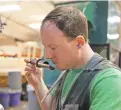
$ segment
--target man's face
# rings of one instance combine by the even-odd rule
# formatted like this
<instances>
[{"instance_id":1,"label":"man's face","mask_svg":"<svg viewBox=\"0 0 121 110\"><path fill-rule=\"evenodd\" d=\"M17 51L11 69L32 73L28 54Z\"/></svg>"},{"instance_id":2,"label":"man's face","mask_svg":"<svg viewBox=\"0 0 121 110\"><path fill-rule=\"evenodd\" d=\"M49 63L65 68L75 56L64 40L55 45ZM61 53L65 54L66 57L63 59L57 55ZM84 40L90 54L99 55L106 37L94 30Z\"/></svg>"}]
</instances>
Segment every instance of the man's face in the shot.
<instances>
[{"instance_id":1,"label":"man's face","mask_svg":"<svg viewBox=\"0 0 121 110\"><path fill-rule=\"evenodd\" d=\"M70 69L74 67L76 64L76 62L78 58L78 53L79 55L78 50L76 44L77 43L73 40L69 40L69 38L65 36L63 32L57 28L55 24L53 23L48 23L47 25L42 27L41 32L41 36L43 45L45 46L46 54L46 58L51 59L54 64L55 64L58 69L62 70L66 69Z\"/></svg>"}]
</instances>

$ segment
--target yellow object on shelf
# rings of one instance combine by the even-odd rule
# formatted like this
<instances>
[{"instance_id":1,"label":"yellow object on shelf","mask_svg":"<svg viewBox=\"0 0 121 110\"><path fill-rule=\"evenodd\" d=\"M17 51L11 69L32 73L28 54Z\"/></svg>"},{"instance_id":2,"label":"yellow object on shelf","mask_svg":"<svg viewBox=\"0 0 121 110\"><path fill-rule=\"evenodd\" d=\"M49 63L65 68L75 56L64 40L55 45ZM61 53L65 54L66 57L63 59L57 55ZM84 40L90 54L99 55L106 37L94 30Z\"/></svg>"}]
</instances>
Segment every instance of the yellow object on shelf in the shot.
<instances>
[{"instance_id":1,"label":"yellow object on shelf","mask_svg":"<svg viewBox=\"0 0 121 110\"><path fill-rule=\"evenodd\" d=\"M0 87L8 87L8 77L6 76L0 76Z\"/></svg>"}]
</instances>

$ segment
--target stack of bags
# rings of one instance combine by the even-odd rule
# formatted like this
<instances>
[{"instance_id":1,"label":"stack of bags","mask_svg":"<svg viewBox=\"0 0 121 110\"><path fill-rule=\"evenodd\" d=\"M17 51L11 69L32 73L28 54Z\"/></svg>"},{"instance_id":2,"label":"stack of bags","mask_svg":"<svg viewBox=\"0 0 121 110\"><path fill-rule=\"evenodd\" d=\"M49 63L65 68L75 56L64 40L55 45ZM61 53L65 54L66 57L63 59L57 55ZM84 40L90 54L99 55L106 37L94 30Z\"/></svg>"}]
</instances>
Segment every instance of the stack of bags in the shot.
<instances>
[{"instance_id":1,"label":"stack of bags","mask_svg":"<svg viewBox=\"0 0 121 110\"><path fill-rule=\"evenodd\" d=\"M12 72L8 72L8 84L9 86L8 87L0 88L0 104L6 109L10 107L12 107L16 106L20 104L21 94L22 90L21 83L21 72L17 71L10 71Z\"/></svg>"}]
</instances>

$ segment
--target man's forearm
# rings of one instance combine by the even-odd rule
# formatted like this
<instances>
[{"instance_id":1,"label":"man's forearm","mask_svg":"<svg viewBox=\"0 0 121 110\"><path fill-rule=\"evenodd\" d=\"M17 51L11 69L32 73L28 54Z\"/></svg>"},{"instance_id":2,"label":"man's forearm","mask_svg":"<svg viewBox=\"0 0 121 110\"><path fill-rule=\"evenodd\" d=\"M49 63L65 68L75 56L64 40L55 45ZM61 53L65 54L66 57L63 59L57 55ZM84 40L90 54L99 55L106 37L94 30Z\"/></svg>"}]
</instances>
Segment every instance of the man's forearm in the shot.
<instances>
[{"instance_id":1,"label":"man's forearm","mask_svg":"<svg viewBox=\"0 0 121 110\"><path fill-rule=\"evenodd\" d=\"M35 92L37 96L39 103L42 109L43 110L51 110L52 100L52 96L50 93L45 100L41 103L41 101L46 94L48 93L48 89L45 84L42 78L39 83L37 88L35 88Z\"/></svg>"}]
</instances>

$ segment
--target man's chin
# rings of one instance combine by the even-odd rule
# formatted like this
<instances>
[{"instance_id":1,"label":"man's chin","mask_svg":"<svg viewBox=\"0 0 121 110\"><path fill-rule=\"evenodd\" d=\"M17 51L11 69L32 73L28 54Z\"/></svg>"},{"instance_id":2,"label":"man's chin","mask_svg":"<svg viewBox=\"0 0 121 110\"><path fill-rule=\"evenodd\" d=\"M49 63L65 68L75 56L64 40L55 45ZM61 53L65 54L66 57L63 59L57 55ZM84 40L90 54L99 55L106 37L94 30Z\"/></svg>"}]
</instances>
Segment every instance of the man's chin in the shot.
<instances>
[{"instance_id":1,"label":"man's chin","mask_svg":"<svg viewBox=\"0 0 121 110\"><path fill-rule=\"evenodd\" d=\"M61 71L66 70L68 69L59 65L56 65L56 68Z\"/></svg>"},{"instance_id":2,"label":"man's chin","mask_svg":"<svg viewBox=\"0 0 121 110\"><path fill-rule=\"evenodd\" d=\"M65 70L66 69L57 67L57 69L61 71Z\"/></svg>"}]
</instances>

